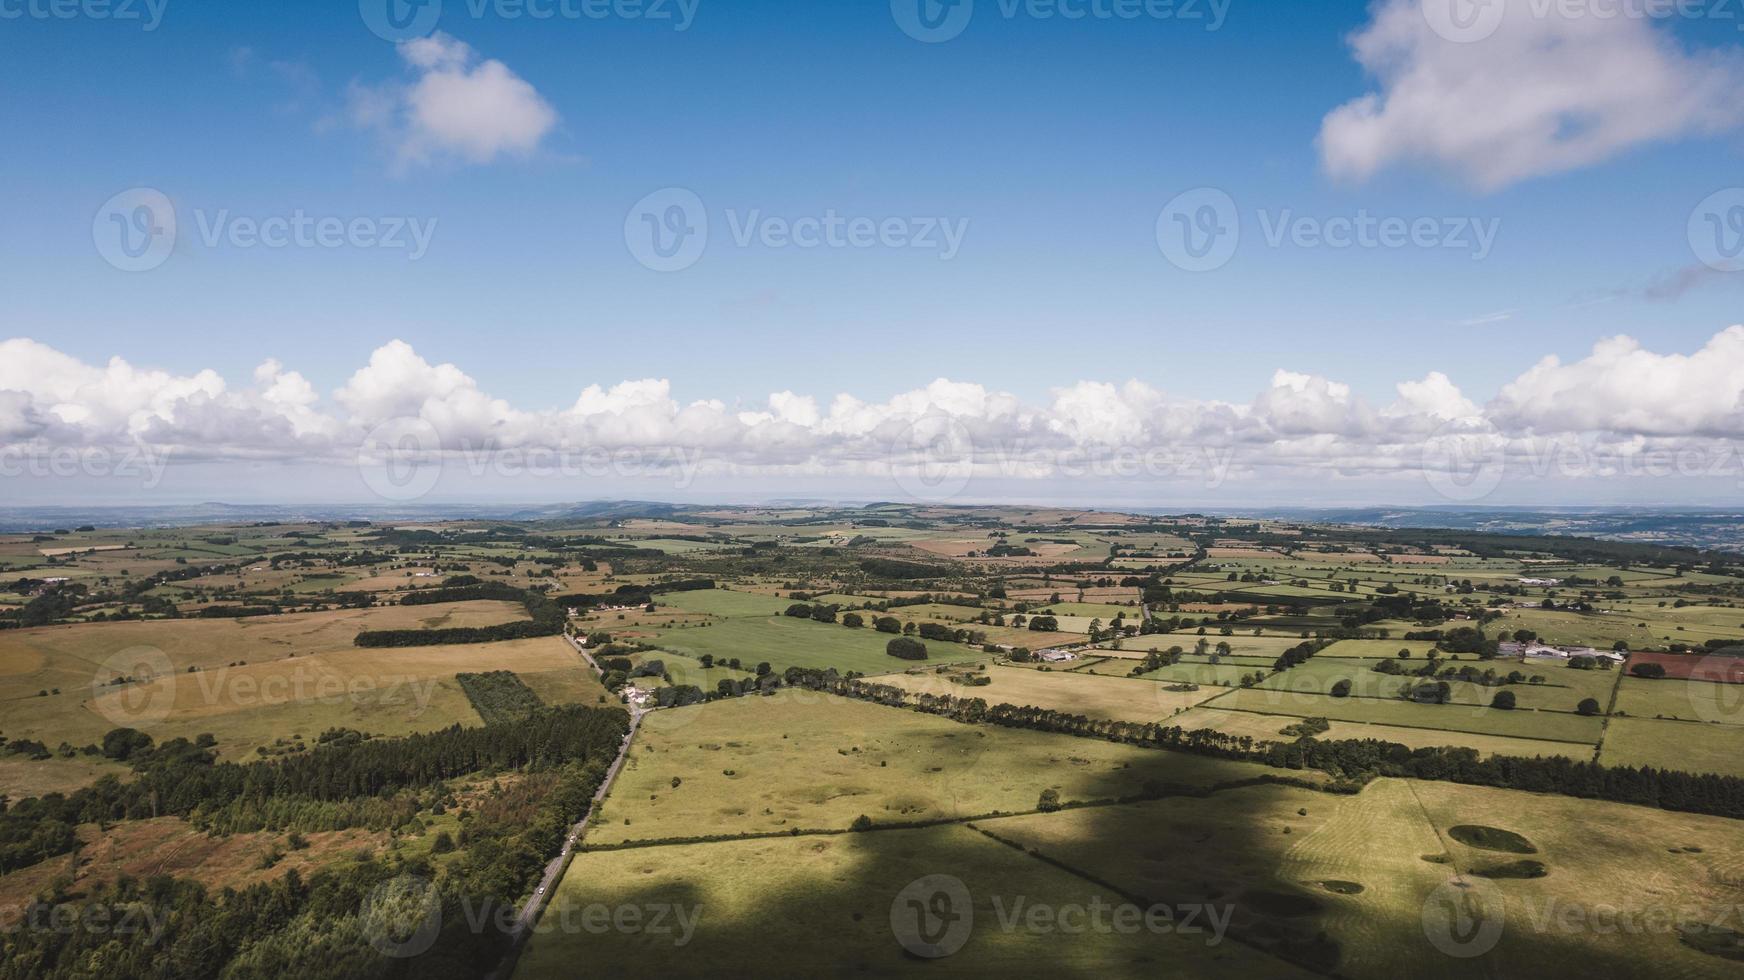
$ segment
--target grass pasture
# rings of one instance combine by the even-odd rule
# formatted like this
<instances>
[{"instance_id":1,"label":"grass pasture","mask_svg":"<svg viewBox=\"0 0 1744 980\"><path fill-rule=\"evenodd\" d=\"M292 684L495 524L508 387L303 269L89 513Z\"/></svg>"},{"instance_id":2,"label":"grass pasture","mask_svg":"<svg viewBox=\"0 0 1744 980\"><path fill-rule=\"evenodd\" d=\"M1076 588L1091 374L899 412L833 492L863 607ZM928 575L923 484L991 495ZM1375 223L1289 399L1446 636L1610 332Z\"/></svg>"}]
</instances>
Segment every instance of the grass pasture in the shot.
<instances>
[{"instance_id":1,"label":"grass pasture","mask_svg":"<svg viewBox=\"0 0 1744 980\"><path fill-rule=\"evenodd\" d=\"M1225 710L1244 710L1277 716L1310 717L1385 725L1577 743L1597 745L1603 719L1569 713L1525 710L1504 711L1481 706L1456 704L1428 705L1394 699L1350 697L1340 698L1299 692L1253 688L1229 691L1208 704Z\"/></svg>"},{"instance_id":2,"label":"grass pasture","mask_svg":"<svg viewBox=\"0 0 1744 980\"><path fill-rule=\"evenodd\" d=\"M989 703L1042 707L1096 719L1119 720L1143 723L1161 721L1214 695L1217 691L1169 692L1163 683L1056 670L1050 671L994 666L983 673L992 682L985 686L968 686L952 682L953 671L941 673L934 670L888 675L879 680L912 692L963 697L980 697Z\"/></svg>"},{"instance_id":3,"label":"grass pasture","mask_svg":"<svg viewBox=\"0 0 1744 980\"><path fill-rule=\"evenodd\" d=\"M1461 747L1477 749L1482 756L1501 755L1529 758L1540 756L1569 758L1584 761L1592 759L1591 747L1584 744L1393 726L1349 721L1330 721L1329 731L1316 737L1322 740L1373 739L1401 744L1410 748ZM1282 729L1299 722L1300 718L1229 710L1203 705L1171 719L1170 723L1188 730L1207 728L1238 736L1246 736L1259 740L1290 741L1292 737L1282 734Z\"/></svg>"},{"instance_id":4,"label":"grass pasture","mask_svg":"<svg viewBox=\"0 0 1744 980\"><path fill-rule=\"evenodd\" d=\"M285 658L251 660L244 666L205 666L193 674L178 668L141 683L93 689L89 679L57 696L21 698L7 702L7 736L38 738L52 745L65 738L76 746L94 742L113 727L137 727L158 739L212 733L224 758L239 759L286 736L301 735L309 745L317 734L330 727L349 727L378 734L397 735L460 724L482 724L454 676L458 673L511 670L546 703L596 703L604 690L563 638L549 637L484 644L372 649L347 647Z\"/></svg>"},{"instance_id":5,"label":"grass pasture","mask_svg":"<svg viewBox=\"0 0 1744 980\"><path fill-rule=\"evenodd\" d=\"M900 901L912 882L942 874L961 881L970 897L974 925L961 949L935 964L967 976L1249 976L1265 980L1303 975L1248 948L1180 934L1042 931L998 926L1015 900L1057 908L1120 902L1118 895L960 825L925 829L723 842L578 854L555 891L547 920L572 910L576 922L588 906L675 906L695 911L694 933L540 928L519 963L514 980L573 977L578 961L606 975L711 976L817 975L799 964L835 964L837 973L877 977L914 974L923 962L906 954L895 931L909 912ZM781 936L778 950L769 940Z\"/></svg>"},{"instance_id":6,"label":"grass pasture","mask_svg":"<svg viewBox=\"0 0 1744 980\"><path fill-rule=\"evenodd\" d=\"M1599 758L1602 764L1620 766L1641 766L1744 777L1744 727L1635 717L1625 718L1613 717L1607 727Z\"/></svg>"},{"instance_id":7,"label":"grass pasture","mask_svg":"<svg viewBox=\"0 0 1744 980\"><path fill-rule=\"evenodd\" d=\"M870 674L901 670L913 664L889 656L884 650L892 636L867 627L853 628L784 616L740 616L700 627L662 631L653 642L658 647L695 658L708 653L718 660L736 658L750 666L767 660L778 673L790 666L854 670ZM983 658L986 654L959 644L926 641L930 662L949 663Z\"/></svg>"},{"instance_id":8,"label":"grass pasture","mask_svg":"<svg viewBox=\"0 0 1744 980\"><path fill-rule=\"evenodd\" d=\"M656 597L656 605L669 605L678 609L721 617L760 617L777 615L794 604L794 600L724 589L710 589L668 593Z\"/></svg>"},{"instance_id":9,"label":"grass pasture","mask_svg":"<svg viewBox=\"0 0 1744 980\"><path fill-rule=\"evenodd\" d=\"M1055 788L1063 801L1106 799L1136 793L1148 782L1204 787L1273 772L1262 766L1010 728L965 725L935 716L791 689L774 695L655 712L646 717L632 752L586 839L601 845L633 840L847 828L862 813L876 823L932 820L1033 810L1044 789Z\"/></svg>"}]
</instances>

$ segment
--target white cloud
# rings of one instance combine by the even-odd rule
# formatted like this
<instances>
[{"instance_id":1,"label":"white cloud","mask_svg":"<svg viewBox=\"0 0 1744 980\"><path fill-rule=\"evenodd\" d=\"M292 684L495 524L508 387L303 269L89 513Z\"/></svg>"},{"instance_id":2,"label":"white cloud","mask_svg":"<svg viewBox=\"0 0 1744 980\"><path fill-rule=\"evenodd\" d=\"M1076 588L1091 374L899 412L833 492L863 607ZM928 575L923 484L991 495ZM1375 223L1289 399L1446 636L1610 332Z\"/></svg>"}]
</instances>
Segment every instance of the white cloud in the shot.
<instances>
[{"instance_id":1,"label":"white cloud","mask_svg":"<svg viewBox=\"0 0 1744 980\"><path fill-rule=\"evenodd\" d=\"M415 78L409 83L391 83L375 86L353 83L348 96L348 115L355 126L380 132L389 143L400 167L450 158L477 164L489 163L501 156L525 156L534 151L559 120L556 112L534 87L496 59L481 59L469 45L439 31L432 36L401 43L397 50Z\"/></svg>"},{"instance_id":2,"label":"white cloud","mask_svg":"<svg viewBox=\"0 0 1744 980\"><path fill-rule=\"evenodd\" d=\"M1652 353L1631 337L1619 336L1600 341L1587 358L1567 364L1548 356L1503 389L1490 407L1490 415L1503 426L1532 432L1607 431L1628 435L1667 436L1744 436L1744 326L1734 326L1714 336L1703 348L1691 355Z\"/></svg>"},{"instance_id":3,"label":"white cloud","mask_svg":"<svg viewBox=\"0 0 1744 980\"><path fill-rule=\"evenodd\" d=\"M457 364L430 362L401 340L384 344L327 399L302 375L271 359L260 364L248 385L231 385L210 369L183 375L132 365L119 357L95 366L28 338L0 342L0 453L27 456L67 448L150 444L176 458L350 462L380 426L413 418L438 436L438 451L468 455L504 451L640 453L650 458L685 458L717 473L889 475L938 444L968 453L978 471L1018 478L1057 476L1083 464L1138 453L1223 459L1235 471L1309 480L1365 474L1414 474L1436 464L1433 454L1456 438L1513 460L1576 447L1587 470L1599 472L1594 460L1724 444L1744 433L1744 325L1724 330L1693 354L1654 353L1626 336L1601 341L1586 358L1569 363L1547 357L1507 384L1489 404L1479 405L1439 371L1397 385L1394 402L1378 409L1341 381L1284 369L1247 402L1181 399L1143 382L1082 381L1056 388L1042 405L979 384L942 379L877 402L842 393L826 400L786 390L758 404L733 406L718 400L679 401L664 378L586 386L566 408L520 407L487 392Z\"/></svg>"},{"instance_id":4,"label":"white cloud","mask_svg":"<svg viewBox=\"0 0 1744 980\"><path fill-rule=\"evenodd\" d=\"M1325 117L1318 140L1325 168L1336 177L1362 180L1395 164L1423 164L1445 170L1485 191L1533 177L1562 172L1600 162L1634 146L1723 130L1739 123L1743 102L1737 97L1744 67L1738 51L1694 52L1683 47L1667 28L1639 16L1599 16L1591 9L1575 17L1559 11L1563 5L1523 0L1499 0L1504 16L1492 35L1464 43L1441 36L1431 26L1423 0L1379 0L1371 22L1349 39L1357 61L1375 78L1379 89L1338 107Z\"/></svg>"}]
</instances>

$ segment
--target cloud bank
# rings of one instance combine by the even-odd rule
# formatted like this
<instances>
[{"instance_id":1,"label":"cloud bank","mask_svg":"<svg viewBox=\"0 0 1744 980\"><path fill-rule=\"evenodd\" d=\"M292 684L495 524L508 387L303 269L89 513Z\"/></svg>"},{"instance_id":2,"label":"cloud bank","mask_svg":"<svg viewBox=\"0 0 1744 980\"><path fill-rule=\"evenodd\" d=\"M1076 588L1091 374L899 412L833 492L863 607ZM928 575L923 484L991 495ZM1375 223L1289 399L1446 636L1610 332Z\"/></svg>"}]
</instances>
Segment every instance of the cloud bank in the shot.
<instances>
[{"instance_id":1,"label":"cloud bank","mask_svg":"<svg viewBox=\"0 0 1744 980\"><path fill-rule=\"evenodd\" d=\"M1692 354L1652 352L1628 336L1605 339L1578 361L1545 357L1479 405L1440 372L1399 383L1389 404L1372 405L1337 380L1279 369L1266 387L1244 402L1184 399L1141 381L1079 381L1056 389L1035 405L977 383L943 378L880 402L841 393L826 401L784 390L748 406L678 398L666 379L587 385L566 407L529 409L488 393L457 364L432 364L398 339L383 345L335 391L323 398L305 377L275 360L264 361L245 385L235 385L208 369L187 376L133 365L118 357L94 366L28 338L0 341L0 454L16 459L102 447L145 446L173 461L285 461L352 465L413 435L417 450L434 456L596 452L672 461L715 474L887 476L926 471L1019 479L1083 474L1142 480L1157 476L1393 476L1456 477L1450 497L1467 492L1474 458L1555 469L1552 475L1607 476L1623 461L1692 453L1706 468L1744 434L1744 326L1732 326Z\"/></svg>"}]
</instances>

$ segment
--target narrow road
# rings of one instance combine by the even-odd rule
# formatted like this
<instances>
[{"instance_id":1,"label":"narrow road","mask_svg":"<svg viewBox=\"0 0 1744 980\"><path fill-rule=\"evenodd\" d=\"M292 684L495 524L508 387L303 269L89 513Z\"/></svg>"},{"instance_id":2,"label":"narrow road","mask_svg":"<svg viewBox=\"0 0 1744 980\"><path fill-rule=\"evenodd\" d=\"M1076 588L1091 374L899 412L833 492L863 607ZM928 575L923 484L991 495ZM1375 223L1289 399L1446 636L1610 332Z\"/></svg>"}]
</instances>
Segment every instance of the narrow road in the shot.
<instances>
[{"instance_id":1,"label":"narrow road","mask_svg":"<svg viewBox=\"0 0 1744 980\"><path fill-rule=\"evenodd\" d=\"M627 759L638 727L647 710L631 707L629 728L620 746L620 750L601 782L586 812L570 829L558 853L547 865L535 889L518 914L510 933L510 947L497 967L488 975L487 980L507 980L518 955L546 902L552 895L564 866L576 843L581 840L592 817L597 811ZM597 673L601 669L582 644L571 637L570 641L579 653Z\"/></svg>"}]
</instances>

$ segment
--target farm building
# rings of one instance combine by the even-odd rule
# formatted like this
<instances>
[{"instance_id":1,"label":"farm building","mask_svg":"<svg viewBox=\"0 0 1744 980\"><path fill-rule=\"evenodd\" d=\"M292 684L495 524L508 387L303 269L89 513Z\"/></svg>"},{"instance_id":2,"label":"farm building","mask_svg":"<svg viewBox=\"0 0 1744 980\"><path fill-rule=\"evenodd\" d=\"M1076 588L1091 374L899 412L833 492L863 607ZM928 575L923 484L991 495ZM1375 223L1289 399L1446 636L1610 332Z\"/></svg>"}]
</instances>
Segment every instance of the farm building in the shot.
<instances>
[{"instance_id":1,"label":"farm building","mask_svg":"<svg viewBox=\"0 0 1744 980\"><path fill-rule=\"evenodd\" d=\"M1038 651L1034 656L1038 661L1051 663L1062 662L1067 662L1077 659L1077 655L1069 651L1049 648Z\"/></svg>"}]
</instances>

